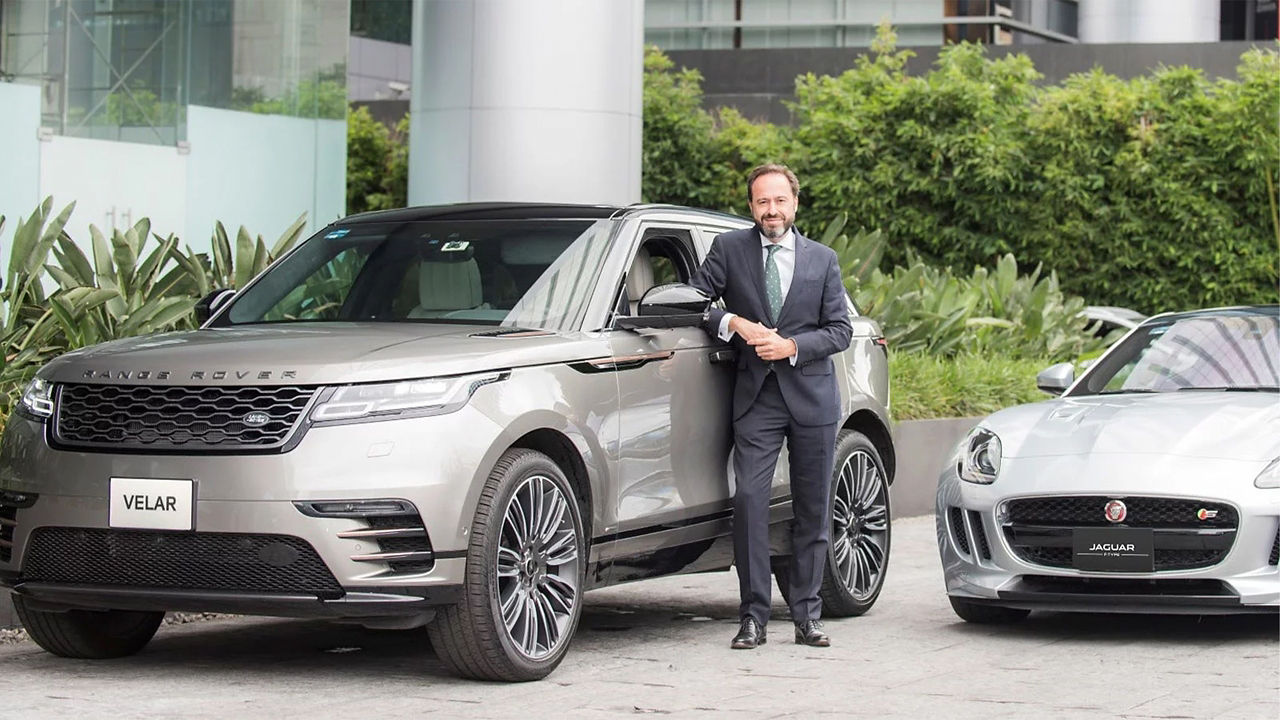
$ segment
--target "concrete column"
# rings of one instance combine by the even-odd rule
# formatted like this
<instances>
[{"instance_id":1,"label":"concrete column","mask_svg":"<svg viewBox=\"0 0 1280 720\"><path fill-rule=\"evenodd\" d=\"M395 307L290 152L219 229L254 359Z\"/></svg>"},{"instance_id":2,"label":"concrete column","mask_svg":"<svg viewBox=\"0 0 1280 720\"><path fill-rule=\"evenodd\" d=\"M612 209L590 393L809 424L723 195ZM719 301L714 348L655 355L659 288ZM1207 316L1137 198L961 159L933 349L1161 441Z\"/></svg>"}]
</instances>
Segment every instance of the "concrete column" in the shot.
<instances>
[{"instance_id":1,"label":"concrete column","mask_svg":"<svg viewBox=\"0 0 1280 720\"><path fill-rule=\"evenodd\" d=\"M643 0L429 0L414 3L409 178L410 205L473 201L524 201L623 204L639 201L641 167Z\"/></svg>"},{"instance_id":2,"label":"concrete column","mask_svg":"<svg viewBox=\"0 0 1280 720\"><path fill-rule=\"evenodd\" d=\"M1078 8L1079 38L1082 43L1170 43L1215 42L1220 39L1220 0L1080 0Z\"/></svg>"}]
</instances>

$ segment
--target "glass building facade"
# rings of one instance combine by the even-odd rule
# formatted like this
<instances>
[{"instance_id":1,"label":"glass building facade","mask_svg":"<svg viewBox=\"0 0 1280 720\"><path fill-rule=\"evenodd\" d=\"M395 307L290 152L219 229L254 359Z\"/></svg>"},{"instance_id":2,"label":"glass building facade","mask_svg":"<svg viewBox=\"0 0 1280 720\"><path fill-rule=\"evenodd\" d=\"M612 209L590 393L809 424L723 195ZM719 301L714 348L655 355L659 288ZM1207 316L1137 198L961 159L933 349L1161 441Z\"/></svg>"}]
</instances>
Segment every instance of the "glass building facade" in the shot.
<instances>
[{"instance_id":1,"label":"glass building facade","mask_svg":"<svg viewBox=\"0 0 1280 720\"><path fill-rule=\"evenodd\" d=\"M0 0L0 79L41 85L41 125L58 135L169 145L186 140L188 105L309 118L344 118L346 105L346 65L350 10L349 0Z\"/></svg>"},{"instance_id":2,"label":"glass building facade","mask_svg":"<svg viewBox=\"0 0 1280 720\"><path fill-rule=\"evenodd\" d=\"M900 46L934 46L964 40L1002 44L1076 41L1077 0L645 0L645 40L665 50L751 48L826 47L866 47L875 37L877 24L886 20L894 26Z\"/></svg>"}]
</instances>

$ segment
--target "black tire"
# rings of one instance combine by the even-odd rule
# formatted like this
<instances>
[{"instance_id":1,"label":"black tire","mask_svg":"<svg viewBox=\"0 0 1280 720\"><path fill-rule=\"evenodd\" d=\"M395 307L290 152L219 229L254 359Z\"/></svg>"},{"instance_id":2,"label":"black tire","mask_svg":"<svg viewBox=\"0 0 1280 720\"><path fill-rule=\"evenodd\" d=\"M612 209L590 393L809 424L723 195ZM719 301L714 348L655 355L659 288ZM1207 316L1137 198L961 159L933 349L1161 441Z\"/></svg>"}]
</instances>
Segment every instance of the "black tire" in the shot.
<instances>
[{"instance_id":1,"label":"black tire","mask_svg":"<svg viewBox=\"0 0 1280 720\"><path fill-rule=\"evenodd\" d=\"M820 593L824 617L853 617L866 613L878 599L887 572L891 535L889 486L879 452L866 436L854 430L840 430L836 438L830 506L831 536ZM772 557L773 573L783 599L789 603L789 557ZM864 489L850 505L848 496L855 486ZM846 485L841 489L842 474L851 469L855 476L842 478ZM869 572L859 572L857 562L863 562ZM857 553L857 559L843 553Z\"/></svg>"},{"instance_id":2,"label":"black tire","mask_svg":"<svg viewBox=\"0 0 1280 720\"><path fill-rule=\"evenodd\" d=\"M23 596L12 595L14 610L31 639L47 652L61 657L81 659L106 659L123 657L135 654L149 643L163 620L165 612L110 610L74 610L56 612L33 609Z\"/></svg>"},{"instance_id":3,"label":"black tire","mask_svg":"<svg viewBox=\"0 0 1280 720\"><path fill-rule=\"evenodd\" d=\"M562 470L546 454L516 447L503 454L486 480L471 528L462 601L440 610L427 631L440 659L455 673L466 678L515 682L542 679L556 668L565 656L580 618L588 547L578 500ZM540 538L525 545L515 528L524 522L542 525L511 510L536 498L538 507L559 519L544 533L529 533ZM546 643L540 642L545 629Z\"/></svg>"},{"instance_id":4,"label":"black tire","mask_svg":"<svg viewBox=\"0 0 1280 720\"><path fill-rule=\"evenodd\" d=\"M976 602L949 596L949 600L955 614L966 622L980 624L1005 624L1017 622L1026 618L1030 614L1030 610L1003 607Z\"/></svg>"}]
</instances>

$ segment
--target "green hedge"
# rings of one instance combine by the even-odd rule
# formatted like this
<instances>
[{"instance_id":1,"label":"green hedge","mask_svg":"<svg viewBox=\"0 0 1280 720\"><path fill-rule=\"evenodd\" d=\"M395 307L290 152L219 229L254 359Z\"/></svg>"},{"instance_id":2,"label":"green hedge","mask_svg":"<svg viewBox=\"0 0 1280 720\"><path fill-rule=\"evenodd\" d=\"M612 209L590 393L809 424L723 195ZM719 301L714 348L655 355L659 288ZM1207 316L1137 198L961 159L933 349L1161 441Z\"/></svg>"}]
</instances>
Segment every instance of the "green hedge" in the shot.
<instances>
[{"instance_id":1,"label":"green hedge","mask_svg":"<svg viewBox=\"0 0 1280 720\"><path fill-rule=\"evenodd\" d=\"M1052 364L1049 360L1030 359L1015 359L986 355L964 354L949 358L910 352L895 352L891 349L889 366L891 381L891 414L896 421L985 415L1005 407L1048 399L1047 395L1035 387L1035 374Z\"/></svg>"},{"instance_id":2,"label":"green hedge","mask_svg":"<svg viewBox=\"0 0 1280 720\"><path fill-rule=\"evenodd\" d=\"M743 211L742 173L759 160L785 161L798 171L802 184L800 225L813 231L845 212L851 225L883 229L888 243L884 265L904 264L909 250L933 265L988 266L1008 252L1024 265L1058 273L1063 289L1092 303L1125 305L1147 313L1211 305L1277 301L1280 240L1275 178L1280 158L1280 53L1254 49L1242 56L1237 79L1209 81L1197 70L1170 67L1126 82L1097 69L1046 87L1027 56L987 57L983 46L966 44L944 47L933 70L915 78L904 71L910 51L895 49L893 34L884 27L871 53L839 77L802 76L796 81L795 127L752 126L734 113L701 111L700 77L690 70L677 71L652 50L646 61L644 199Z\"/></svg>"}]
</instances>

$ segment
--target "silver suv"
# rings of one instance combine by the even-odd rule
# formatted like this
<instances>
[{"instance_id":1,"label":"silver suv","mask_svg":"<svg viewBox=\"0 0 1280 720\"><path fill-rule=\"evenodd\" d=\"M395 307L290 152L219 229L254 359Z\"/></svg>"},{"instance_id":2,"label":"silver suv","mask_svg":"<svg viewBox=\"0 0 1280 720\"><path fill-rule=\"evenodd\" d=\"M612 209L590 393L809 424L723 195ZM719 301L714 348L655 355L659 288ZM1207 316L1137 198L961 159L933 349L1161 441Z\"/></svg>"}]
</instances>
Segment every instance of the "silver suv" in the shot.
<instances>
[{"instance_id":1,"label":"silver suv","mask_svg":"<svg viewBox=\"0 0 1280 720\"><path fill-rule=\"evenodd\" d=\"M96 659L136 653L152 638L166 610L336 618L382 628L427 628L441 660L462 676L506 680L540 679L556 667L570 645L588 589L671 573L722 570L731 566L730 402L738 356L700 327L710 301L682 283L719 233L749 225L742 218L681 208L473 204L368 213L337 222L305 241L238 293L218 292L201 302L201 330L119 340L69 353L42 368L7 424L0 447L0 583L12 589L16 612L35 641L56 655ZM888 488L895 468L889 428L886 355L880 329L851 306L853 345L835 359L845 418L837 450L832 511L833 535L822 596L827 616L859 615L873 605L884 579L890 540ZM775 572L785 572L790 505L784 456L774 482Z\"/></svg>"}]
</instances>

